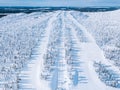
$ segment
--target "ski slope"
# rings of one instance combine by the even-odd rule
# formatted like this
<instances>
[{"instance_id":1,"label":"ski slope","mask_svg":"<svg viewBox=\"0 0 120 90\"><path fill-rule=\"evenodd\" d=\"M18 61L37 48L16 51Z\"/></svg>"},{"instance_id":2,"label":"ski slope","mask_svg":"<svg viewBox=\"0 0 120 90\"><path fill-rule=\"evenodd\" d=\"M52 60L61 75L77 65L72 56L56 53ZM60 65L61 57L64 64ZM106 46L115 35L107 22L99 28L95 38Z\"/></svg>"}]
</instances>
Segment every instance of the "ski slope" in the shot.
<instances>
[{"instance_id":1,"label":"ski slope","mask_svg":"<svg viewBox=\"0 0 120 90\"><path fill-rule=\"evenodd\" d=\"M109 62L105 56L104 52L101 48L96 42L96 40L86 27L77 20L72 13L74 13L75 12L67 11L55 11L57 12L41 13L33 13L29 15L20 14L12 16L7 16L3 18L2 17L0 24L4 26L1 27L1 33L3 29L4 30L7 30L3 24L10 25L6 27L9 28L14 22L14 26L13 29L17 26L18 26L16 30L20 30L20 29L24 28L29 30L34 29L31 35L36 36L37 41L36 39L34 46L29 50L31 50L30 57L26 58L27 60L28 61L24 61L25 65L21 68L19 73L18 76L19 81L17 90L120 90L120 82L119 80L120 72L119 68L114 65L112 64L114 63ZM106 73L110 71L113 72L112 74L113 77L106 79L102 77L106 75ZM3 86L0 90L4 90L8 86ZM101 65L105 65L105 67L99 69L99 66L103 66ZM34 30L39 30L35 33L34 34ZM10 88L6 90L16 90L14 89L10 89ZM11 20L15 20L11 23L10 22ZM116 76L118 77L114 77L114 75ZM26 28L24 26L25 24ZM31 39L28 40L31 41ZM38 26L41 25L43 26Z\"/></svg>"}]
</instances>

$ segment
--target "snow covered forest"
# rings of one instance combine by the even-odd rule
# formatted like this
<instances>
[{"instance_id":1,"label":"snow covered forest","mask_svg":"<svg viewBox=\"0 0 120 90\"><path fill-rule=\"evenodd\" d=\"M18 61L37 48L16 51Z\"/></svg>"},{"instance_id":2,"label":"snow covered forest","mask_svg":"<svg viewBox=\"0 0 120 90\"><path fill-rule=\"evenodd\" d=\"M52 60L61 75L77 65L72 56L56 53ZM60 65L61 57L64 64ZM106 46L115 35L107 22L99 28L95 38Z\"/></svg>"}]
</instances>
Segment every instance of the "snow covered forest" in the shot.
<instances>
[{"instance_id":1,"label":"snow covered forest","mask_svg":"<svg viewBox=\"0 0 120 90\"><path fill-rule=\"evenodd\" d=\"M35 12L28 14L23 13L11 14L0 18L0 90L120 90L120 17L120 10L111 11L105 12L82 12L71 10L67 11L61 10L49 12Z\"/></svg>"}]
</instances>

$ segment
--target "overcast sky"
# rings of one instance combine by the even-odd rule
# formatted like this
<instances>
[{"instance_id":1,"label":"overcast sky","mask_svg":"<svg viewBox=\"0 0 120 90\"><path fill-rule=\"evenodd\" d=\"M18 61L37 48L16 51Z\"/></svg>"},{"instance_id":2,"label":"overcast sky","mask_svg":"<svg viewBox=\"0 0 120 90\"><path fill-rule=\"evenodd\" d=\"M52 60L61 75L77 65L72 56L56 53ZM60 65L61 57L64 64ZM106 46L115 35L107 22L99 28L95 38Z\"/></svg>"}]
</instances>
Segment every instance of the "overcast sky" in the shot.
<instances>
[{"instance_id":1,"label":"overcast sky","mask_svg":"<svg viewBox=\"0 0 120 90\"><path fill-rule=\"evenodd\" d=\"M90 6L120 6L120 0L0 0L0 6L75 6L79 7Z\"/></svg>"}]
</instances>

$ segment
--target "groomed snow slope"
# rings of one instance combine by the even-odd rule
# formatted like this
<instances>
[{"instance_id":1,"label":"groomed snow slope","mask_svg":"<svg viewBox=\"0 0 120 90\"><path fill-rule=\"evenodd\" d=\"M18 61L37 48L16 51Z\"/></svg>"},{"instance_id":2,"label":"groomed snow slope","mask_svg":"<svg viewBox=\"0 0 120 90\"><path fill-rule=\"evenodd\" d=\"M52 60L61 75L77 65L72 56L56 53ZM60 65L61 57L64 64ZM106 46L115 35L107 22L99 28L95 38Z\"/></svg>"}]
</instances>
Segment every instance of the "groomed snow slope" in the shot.
<instances>
[{"instance_id":1,"label":"groomed snow slope","mask_svg":"<svg viewBox=\"0 0 120 90\"><path fill-rule=\"evenodd\" d=\"M27 58L21 58L23 54L16 53L18 54L18 55L21 67L17 66L20 68L19 73L12 77L17 77L17 88L16 85L10 82L15 82L16 79L15 79L8 83L7 78L5 84L2 81L1 85L3 85L0 90L5 90L3 89L12 90L26 90L120 90L120 83L119 79L120 75L120 71L118 67L117 67L112 63L105 57L104 51L101 47L97 42L96 38L93 33L95 32L90 33L91 30L90 25L88 29L86 24L85 26L85 20L89 17L89 13L88 12L86 16L82 13L77 12L73 11L55 11L57 12L43 13L33 13L28 15L26 14L20 14L8 16L1 18L0 24L1 26L1 38L2 38L3 33L5 35L10 35L13 33L12 35L15 35L10 41L8 37L9 43L7 44L11 44L11 42L14 38L16 40L20 38L19 42L13 42L12 47L14 49L14 43L16 44L15 46L25 45L24 49L22 49ZM12 58L9 58L9 63L15 64L16 65L17 62L10 60ZM16 71L15 71L10 74L18 72L15 67L12 67L7 64L8 69L9 68L15 68ZM22 36L19 37L19 34L16 35L15 31L18 33L22 30ZM20 46L19 48L14 50L15 52L20 52L18 51L22 48ZM111 13L119 12L120 11L116 11L112 12L108 12L108 14ZM1 44L0 45L5 45L1 39ZM102 12L101 14L106 14L106 12ZM80 16L78 17L74 17L79 14ZM10 51L12 49L5 49ZM15 55L15 60L17 57L15 53ZM10 71L8 71L6 69L5 73ZM26 54L27 50L28 51L30 52ZM101 38L99 35L97 38ZM5 66L1 66L0 68L4 67ZM30 42L27 42L27 38L28 40ZM19 43L21 45L16 45ZM3 78L5 77L4 75ZM103 77L106 76L105 78ZM9 86L12 85L11 87Z\"/></svg>"}]
</instances>

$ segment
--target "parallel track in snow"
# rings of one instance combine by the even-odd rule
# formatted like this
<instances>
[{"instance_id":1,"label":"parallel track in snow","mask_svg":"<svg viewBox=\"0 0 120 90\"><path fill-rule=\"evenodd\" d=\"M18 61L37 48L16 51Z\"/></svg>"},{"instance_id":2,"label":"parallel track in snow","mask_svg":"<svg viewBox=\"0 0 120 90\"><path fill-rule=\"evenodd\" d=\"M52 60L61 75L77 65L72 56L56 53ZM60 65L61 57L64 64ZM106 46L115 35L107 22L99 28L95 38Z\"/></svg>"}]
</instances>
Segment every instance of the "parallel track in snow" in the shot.
<instances>
[{"instance_id":1,"label":"parallel track in snow","mask_svg":"<svg viewBox=\"0 0 120 90\"><path fill-rule=\"evenodd\" d=\"M119 89L114 89L106 86L99 80L97 75L93 66L94 61L101 61L104 63L106 63L104 55L100 48L99 48L91 34L87 31L87 29L78 22L69 12L63 11L59 11L54 13L46 14L46 18L43 20L39 22L41 23L45 23L46 27L45 28L41 27L39 27L45 29L41 33L41 35L37 46L32 50L35 51L28 62L26 67L24 67L19 75L20 82L19 83L19 89L17 90L117 90ZM116 71L118 71L117 69L113 67ZM109 62L107 62L110 66Z\"/></svg>"},{"instance_id":2,"label":"parallel track in snow","mask_svg":"<svg viewBox=\"0 0 120 90\"><path fill-rule=\"evenodd\" d=\"M44 85L41 85L45 83L43 82L41 82L40 78L40 74L44 66L43 65L43 61L44 63L43 58L45 56L43 56L46 52L46 51L50 36L50 33L52 29L52 25L50 25L54 22L52 21L55 21L56 17L57 14L56 13L53 17L52 15L52 18L49 18L47 26L45 29L45 31L43 35L41 36L43 37L41 41L40 39L40 45L35 48L36 49L37 47L38 52L36 56L37 58L34 59L36 60L31 60L33 61L29 63L27 68L31 68L27 70L29 71L24 71L24 69L22 73L21 71L21 78L20 77L22 83L18 84L20 85L20 90L30 90L28 89L32 90L36 89L35 90L43 89L44 87L44 90L48 90L48 88L45 89ZM26 82L24 84L24 80L25 82L26 80L26 77L25 80L22 78L23 75L23 78L26 73L28 75L26 76L28 81L29 81L28 83Z\"/></svg>"}]
</instances>

